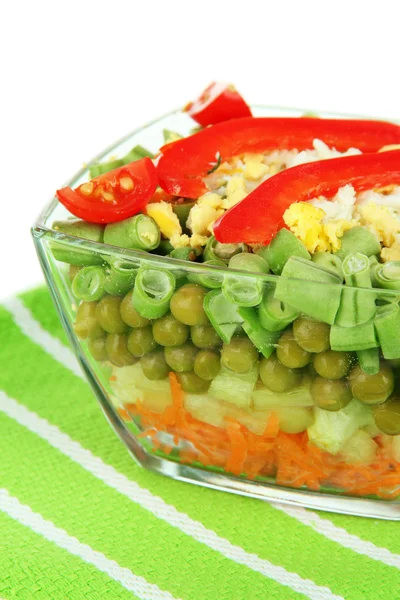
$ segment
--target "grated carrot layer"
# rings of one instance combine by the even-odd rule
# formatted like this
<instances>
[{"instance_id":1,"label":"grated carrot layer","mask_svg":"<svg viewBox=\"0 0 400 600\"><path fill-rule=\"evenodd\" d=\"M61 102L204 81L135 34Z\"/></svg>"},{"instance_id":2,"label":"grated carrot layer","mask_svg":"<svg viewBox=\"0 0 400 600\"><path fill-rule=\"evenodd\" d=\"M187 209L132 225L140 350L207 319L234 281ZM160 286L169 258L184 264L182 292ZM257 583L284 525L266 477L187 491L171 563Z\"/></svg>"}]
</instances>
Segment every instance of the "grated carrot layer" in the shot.
<instances>
[{"instance_id":1,"label":"grated carrot layer","mask_svg":"<svg viewBox=\"0 0 400 600\"><path fill-rule=\"evenodd\" d=\"M206 466L221 467L228 472L238 476L243 475L252 479L258 476L273 476L278 485L298 488L303 487L317 491L322 485L341 489L355 495L373 495L387 499L393 499L400 495L400 464L388 456L384 448L379 447L375 461L367 465L349 464L337 457L322 451L310 443L306 432L298 434L287 434L279 430L279 419L277 414L272 412L262 435L256 435L234 419L227 419L225 428L210 425L192 417L184 408L184 394L175 374L170 372L169 378L173 402L161 414L150 411L141 403L125 405L127 413L140 416L142 426L147 429L140 436L150 435L154 450L159 449L168 454L172 451L172 447L161 443L155 435L155 431L168 433L173 436L175 446L180 442L190 442L190 446L180 449L179 454L181 462L190 463L196 461ZM374 440L379 443L379 437Z\"/></svg>"}]
</instances>

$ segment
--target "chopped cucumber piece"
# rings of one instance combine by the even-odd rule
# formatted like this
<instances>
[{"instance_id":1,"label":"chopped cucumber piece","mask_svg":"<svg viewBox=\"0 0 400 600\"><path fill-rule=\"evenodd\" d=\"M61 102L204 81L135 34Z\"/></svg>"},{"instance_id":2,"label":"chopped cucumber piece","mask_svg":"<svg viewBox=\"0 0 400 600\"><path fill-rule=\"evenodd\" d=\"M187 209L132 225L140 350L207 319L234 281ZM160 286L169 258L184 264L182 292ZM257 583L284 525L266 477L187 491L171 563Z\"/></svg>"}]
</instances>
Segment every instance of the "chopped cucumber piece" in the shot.
<instances>
[{"instance_id":1,"label":"chopped cucumber piece","mask_svg":"<svg viewBox=\"0 0 400 600\"><path fill-rule=\"evenodd\" d=\"M304 407L315 405L310 392L311 382L309 378L303 378L306 380L298 387L288 392L274 392L263 386L256 386L252 394L253 405L255 410L261 410L272 409L280 407Z\"/></svg>"},{"instance_id":2,"label":"chopped cucumber piece","mask_svg":"<svg viewBox=\"0 0 400 600\"><path fill-rule=\"evenodd\" d=\"M258 365L255 365L249 373L239 374L222 367L220 372L212 382L209 391L210 395L225 401L230 402L242 408L251 407L251 397L253 390L258 378Z\"/></svg>"}]
</instances>

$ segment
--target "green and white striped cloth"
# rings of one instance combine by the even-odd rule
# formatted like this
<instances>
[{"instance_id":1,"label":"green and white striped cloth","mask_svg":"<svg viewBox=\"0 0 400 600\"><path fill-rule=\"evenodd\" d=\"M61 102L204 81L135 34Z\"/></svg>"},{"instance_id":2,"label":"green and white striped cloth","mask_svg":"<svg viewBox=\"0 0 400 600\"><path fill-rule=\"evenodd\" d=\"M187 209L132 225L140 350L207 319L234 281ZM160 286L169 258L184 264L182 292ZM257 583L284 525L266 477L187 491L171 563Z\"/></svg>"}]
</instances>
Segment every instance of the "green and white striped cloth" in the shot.
<instances>
[{"instance_id":1,"label":"green and white striped cloth","mask_svg":"<svg viewBox=\"0 0 400 600\"><path fill-rule=\"evenodd\" d=\"M108 425L71 351L47 291L41 288L3 302L0 311L0 600L130 599L163 600L298 600L308 598L315 600L400 600L400 523L328 514L254 500L173 481L145 471L134 462Z\"/></svg>"}]
</instances>

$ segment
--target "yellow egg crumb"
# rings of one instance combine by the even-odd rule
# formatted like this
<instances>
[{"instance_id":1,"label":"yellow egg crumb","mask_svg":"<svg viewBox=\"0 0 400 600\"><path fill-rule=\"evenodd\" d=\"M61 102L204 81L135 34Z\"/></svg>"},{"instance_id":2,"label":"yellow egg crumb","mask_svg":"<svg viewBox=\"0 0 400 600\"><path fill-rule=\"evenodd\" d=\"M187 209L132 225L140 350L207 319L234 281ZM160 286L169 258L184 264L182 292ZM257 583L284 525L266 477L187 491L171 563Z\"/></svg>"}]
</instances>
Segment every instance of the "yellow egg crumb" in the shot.
<instances>
[{"instance_id":1,"label":"yellow egg crumb","mask_svg":"<svg viewBox=\"0 0 400 600\"><path fill-rule=\"evenodd\" d=\"M203 236L208 234L208 227L221 215L223 211L212 207L206 204L196 204L190 211L188 220L187 221L187 225L191 230L193 234L198 234Z\"/></svg>"},{"instance_id":2,"label":"yellow egg crumb","mask_svg":"<svg viewBox=\"0 0 400 600\"><path fill-rule=\"evenodd\" d=\"M230 208L235 205L241 201L247 196L247 192L244 190L238 189L234 191L227 195L227 197L223 199L222 204L222 208L226 210Z\"/></svg>"},{"instance_id":3,"label":"yellow egg crumb","mask_svg":"<svg viewBox=\"0 0 400 600\"><path fill-rule=\"evenodd\" d=\"M151 203L147 205L146 211L149 216L152 217L159 227L162 234L169 239L174 235L182 233L182 229L177 215L173 212L172 205L166 202L162 201L158 203Z\"/></svg>"},{"instance_id":4,"label":"yellow egg crumb","mask_svg":"<svg viewBox=\"0 0 400 600\"><path fill-rule=\"evenodd\" d=\"M207 193L198 198L198 204L201 205L206 205L216 209L221 207L222 203L222 198L219 194L215 193Z\"/></svg>"},{"instance_id":5,"label":"yellow egg crumb","mask_svg":"<svg viewBox=\"0 0 400 600\"><path fill-rule=\"evenodd\" d=\"M266 175L269 171L269 167L263 163L259 161L254 160L247 163L244 170L244 177L251 181L256 181L260 179Z\"/></svg>"},{"instance_id":6,"label":"yellow egg crumb","mask_svg":"<svg viewBox=\"0 0 400 600\"><path fill-rule=\"evenodd\" d=\"M383 262L394 261L400 261L400 242L395 242L391 247L387 248L383 248L381 252L381 258Z\"/></svg>"},{"instance_id":7,"label":"yellow egg crumb","mask_svg":"<svg viewBox=\"0 0 400 600\"><path fill-rule=\"evenodd\" d=\"M400 219L396 218L387 206L378 206L372 202L368 204L357 207L357 212L360 224L366 227L378 237L379 241L383 243L384 246L389 247L395 243L396 239L396 234L400 234Z\"/></svg>"},{"instance_id":8,"label":"yellow egg crumb","mask_svg":"<svg viewBox=\"0 0 400 600\"><path fill-rule=\"evenodd\" d=\"M265 157L263 154L250 153L246 153L245 155L244 153L242 160L244 164L247 164L251 162L263 162L263 161Z\"/></svg>"},{"instance_id":9,"label":"yellow egg crumb","mask_svg":"<svg viewBox=\"0 0 400 600\"><path fill-rule=\"evenodd\" d=\"M190 244L190 240L189 236L185 234L181 235L178 233L175 234L170 237L170 242L173 247L176 248L188 247Z\"/></svg>"},{"instance_id":10,"label":"yellow egg crumb","mask_svg":"<svg viewBox=\"0 0 400 600\"><path fill-rule=\"evenodd\" d=\"M233 175L229 180L226 187L226 194L229 195L237 191L237 190L246 191L246 188L245 181L242 175Z\"/></svg>"},{"instance_id":11,"label":"yellow egg crumb","mask_svg":"<svg viewBox=\"0 0 400 600\"><path fill-rule=\"evenodd\" d=\"M330 246L329 251L335 252L339 250L341 246L341 239L339 239L343 237L344 232L358 225L357 221L347 221L341 218L340 220L328 222L323 227L326 238Z\"/></svg>"},{"instance_id":12,"label":"yellow egg crumb","mask_svg":"<svg viewBox=\"0 0 400 600\"><path fill-rule=\"evenodd\" d=\"M206 245L208 241L209 237L200 235L198 234L193 234L190 239L190 245L192 248L199 247Z\"/></svg>"}]
</instances>

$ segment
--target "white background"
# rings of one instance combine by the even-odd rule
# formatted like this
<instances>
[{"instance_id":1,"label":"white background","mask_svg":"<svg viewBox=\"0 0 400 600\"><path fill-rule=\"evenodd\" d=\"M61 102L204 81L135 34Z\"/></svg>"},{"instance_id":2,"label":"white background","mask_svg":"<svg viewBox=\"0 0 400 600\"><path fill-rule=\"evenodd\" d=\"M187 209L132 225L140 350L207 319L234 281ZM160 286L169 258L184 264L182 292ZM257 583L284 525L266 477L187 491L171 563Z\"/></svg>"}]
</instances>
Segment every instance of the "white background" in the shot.
<instances>
[{"instance_id":1,"label":"white background","mask_svg":"<svg viewBox=\"0 0 400 600\"><path fill-rule=\"evenodd\" d=\"M400 118L400 35L397 2L310 2L197 0L193 1L85 1L21 2L0 2L0 122L1 218L0 251L1 261L0 298L41 281L41 275L28 229L41 208L61 185L88 160L113 141L142 123L181 105L194 97L212 80L233 81L249 102L325 109Z\"/></svg>"}]
</instances>

